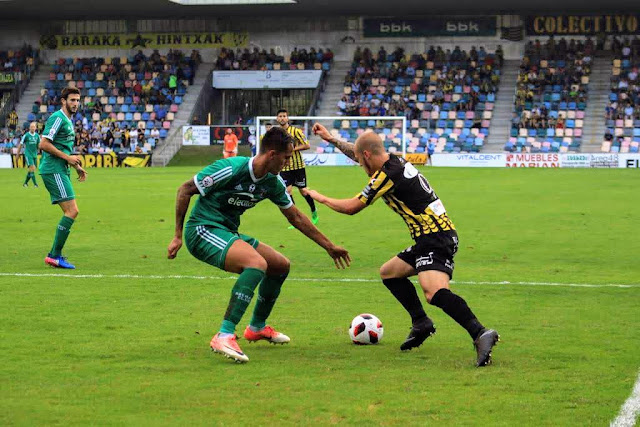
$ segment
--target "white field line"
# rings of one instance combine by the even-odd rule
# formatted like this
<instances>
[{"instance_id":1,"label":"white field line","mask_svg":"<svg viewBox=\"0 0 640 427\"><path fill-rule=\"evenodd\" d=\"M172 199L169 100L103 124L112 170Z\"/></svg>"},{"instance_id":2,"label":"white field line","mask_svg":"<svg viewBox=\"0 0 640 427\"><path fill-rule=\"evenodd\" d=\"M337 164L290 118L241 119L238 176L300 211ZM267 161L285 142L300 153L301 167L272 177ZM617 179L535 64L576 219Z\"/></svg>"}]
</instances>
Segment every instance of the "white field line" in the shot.
<instances>
[{"instance_id":1,"label":"white field line","mask_svg":"<svg viewBox=\"0 0 640 427\"><path fill-rule=\"evenodd\" d=\"M121 274L112 275L106 274L80 274L58 273L22 273L0 272L0 277L52 277L67 278L90 279L148 279L169 280L173 279L196 280L235 280L238 276L207 276L185 275L155 275ZM493 285L534 286L580 287L591 288L639 288L640 284L617 284L613 283L603 284L576 283L541 282L509 281L452 281L452 284L473 285ZM380 279L359 278L301 278L289 277L287 281L320 282L368 282L375 283L380 282Z\"/></svg>"},{"instance_id":2,"label":"white field line","mask_svg":"<svg viewBox=\"0 0 640 427\"><path fill-rule=\"evenodd\" d=\"M634 386L631 394L622 406L618 415L610 424L611 427L634 427L637 419L640 414L640 373L634 385Z\"/></svg>"}]
</instances>

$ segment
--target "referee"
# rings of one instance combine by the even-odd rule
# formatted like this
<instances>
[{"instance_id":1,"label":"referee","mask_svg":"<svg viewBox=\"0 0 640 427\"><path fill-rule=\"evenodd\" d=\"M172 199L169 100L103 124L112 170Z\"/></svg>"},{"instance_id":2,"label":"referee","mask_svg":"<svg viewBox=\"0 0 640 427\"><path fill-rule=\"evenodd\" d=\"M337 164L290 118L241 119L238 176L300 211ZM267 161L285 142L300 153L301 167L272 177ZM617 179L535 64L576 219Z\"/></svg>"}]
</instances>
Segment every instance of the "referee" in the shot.
<instances>
[{"instance_id":1,"label":"referee","mask_svg":"<svg viewBox=\"0 0 640 427\"><path fill-rule=\"evenodd\" d=\"M310 196L304 194L303 190L307 187L305 164L300 151L309 149L310 146L302 130L289 124L288 112L285 108L278 110L276 119L279 125L291 135L294 141L293 155L285 166L280 174L286 185L288 193L291 195L293 201L292 188L293 186L297 187L300 192L310 206L312 216L311 219L314 225L318 224L319 218L314 201Z\"/></svg>"}]
</instances>

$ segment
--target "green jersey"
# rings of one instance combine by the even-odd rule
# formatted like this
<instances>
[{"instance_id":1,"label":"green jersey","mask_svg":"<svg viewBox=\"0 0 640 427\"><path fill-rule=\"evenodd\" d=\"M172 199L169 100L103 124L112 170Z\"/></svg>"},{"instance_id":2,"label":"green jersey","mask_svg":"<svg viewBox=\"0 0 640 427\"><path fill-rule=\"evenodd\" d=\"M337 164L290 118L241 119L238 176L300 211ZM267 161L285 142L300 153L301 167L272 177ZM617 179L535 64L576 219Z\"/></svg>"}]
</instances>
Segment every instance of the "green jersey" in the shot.
<instances>
[{"instance_id":1,"label":"green jersey","mask_svg":"<svg viewBox=\"0 0 640 427\"><path fill-rule=\"evenodd\" d=\"M47 121L43 133L43 137L51 141L54 146L65 154L71 155L75 141L75 132L73 124L69 118L64 114L62 110L58 110L51 115ZM58 173L69 174L69 167L66 161L56 156L43 152L39 169L40 174L47 174Z\"/></svg>"},{"instance_id":2,"label":"green jersey","mask_svg":"<svg viewBox=\"0 0 640 427\"><path fill-rule=\"evenodd\" d=\"M32 133L28 132L23 135L21 140L21 144L24 144L25 148L24 149L24 155L33 157L37 156L38 146L40 141L40 137L38 133L30 134Z\"/></svg>"},{"instance_id":3,"label":"green jersey","mask_svg":"<svg viewBox=\"0 0 640 427\"><path fill-rule=\"evenodd\" d=\"M191 213L187 226L194 226L203 225L227 229L234 232L238 230L240 223L240 217L246 210L251 208L261 201L267 198L282 209L287 209L293 205L292 200L286 190L285 184L280 176L269 173L259 179L255 177L253 167L253 158L243 157L235 157L216 161L194 176L194 181L200 193L199 197Z\"/></svg>"}]
</instances>

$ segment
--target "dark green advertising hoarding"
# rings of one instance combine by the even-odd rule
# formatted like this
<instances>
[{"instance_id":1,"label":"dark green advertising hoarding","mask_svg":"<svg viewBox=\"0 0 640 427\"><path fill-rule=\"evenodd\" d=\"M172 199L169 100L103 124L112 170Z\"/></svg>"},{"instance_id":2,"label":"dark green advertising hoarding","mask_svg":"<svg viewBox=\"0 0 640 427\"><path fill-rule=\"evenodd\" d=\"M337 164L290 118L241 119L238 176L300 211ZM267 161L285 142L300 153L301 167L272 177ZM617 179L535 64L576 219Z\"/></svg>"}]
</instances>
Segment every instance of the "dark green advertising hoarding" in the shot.
<instances>
[{"instance_id":1,"label":"dark green advertising hoarding","mask_svg":"<svg viewBox=\"0 0 640 427\"><path fill-rule=\"evenodd\" d=\"M431 16L433 17L415 18L363 18L363 29L364 37L423 37L446 36L466 37L471 36L496 36L496 16L490 16L479 17L471 16L467 17L463 16L447 17L449 16Z\"/></svg>"}]
</instances>

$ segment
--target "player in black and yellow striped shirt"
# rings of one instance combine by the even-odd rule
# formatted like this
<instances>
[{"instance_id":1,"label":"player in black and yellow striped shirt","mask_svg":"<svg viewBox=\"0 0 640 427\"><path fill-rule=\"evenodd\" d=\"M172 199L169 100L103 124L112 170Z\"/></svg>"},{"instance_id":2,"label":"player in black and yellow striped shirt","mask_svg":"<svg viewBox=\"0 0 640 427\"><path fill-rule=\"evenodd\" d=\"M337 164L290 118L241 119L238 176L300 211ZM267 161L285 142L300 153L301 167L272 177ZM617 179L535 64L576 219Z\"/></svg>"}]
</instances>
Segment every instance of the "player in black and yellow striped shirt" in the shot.
<instances>
[{"instance_id":1,"label":"player in black and yellow striped shirt","mask_svg":"<svg viewBox=\"0 0 640 427\"><path fill-rule=\"evenodd\" d=\"M302 130L289 124L288 113L286 109L280 109L277 113L277 123L291 135L294 141L294 152L288 163L282 170L280 174L286 184L288 193L293 197L292 192L292 187L296 186L309 205L311 210L312 216L311 220L314 225L318 223L319 219L314 201L310 196L305 196L303 190L307 185L305 164L300 151L309 149L310 146Z\"/></svg>"},{"instance_id":2,"label":"player in black and yellow striped shirt","mask_svg":"<svg viewBox=\"0 0 640 427\"><path fill-rule=\"evenodd\" d=\"M316 124L313 128L314 133L336 146L346 155L359 163L370 177L368 185L357 195L350 199L332 199L312 190L305 191L317 201L340 213L354 215L380 198L395 212L403 218L415 243L385 263L380 270L382 280L385 285L409 313L412 319L412 326L410 334L401 346L401 350L409 350L422 344L435 330L432 320L426 315L413 285L408 278L416 274L428 302L440 308L468 331L474 342L477 353L477 366L484 366L490 363L492 349L499 337L495 330L485 328L471 311L464 299L450 291L449 284L454 268L454 257L458 248L458 234L443 204L425 177L410 163L400 157L387 153L379 136L373 131L365 132L352 144L336 139L323 126Z\"/></svg>"}]
</instances>

